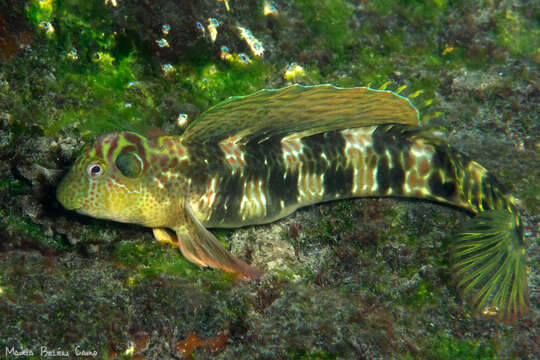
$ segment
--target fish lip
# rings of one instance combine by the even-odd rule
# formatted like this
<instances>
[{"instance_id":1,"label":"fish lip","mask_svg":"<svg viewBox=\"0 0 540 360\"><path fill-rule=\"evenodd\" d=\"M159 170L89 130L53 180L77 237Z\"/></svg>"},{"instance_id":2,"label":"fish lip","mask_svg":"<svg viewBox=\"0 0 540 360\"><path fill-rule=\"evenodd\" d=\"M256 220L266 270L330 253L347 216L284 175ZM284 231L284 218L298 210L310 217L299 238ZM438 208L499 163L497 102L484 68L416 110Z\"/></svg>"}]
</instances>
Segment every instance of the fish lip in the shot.
<instances>
[{"instance_id":1,"label":"fish lip","mask_svg":"<svg viewBox=\"0 0 540 360\"><path fill-rule=\"evenodd\" d=\"M61 202L60 202L61 204L66 210L71 211L80 212L82 208L82 206L67 206Z\"/></svg>"}]
</instances>

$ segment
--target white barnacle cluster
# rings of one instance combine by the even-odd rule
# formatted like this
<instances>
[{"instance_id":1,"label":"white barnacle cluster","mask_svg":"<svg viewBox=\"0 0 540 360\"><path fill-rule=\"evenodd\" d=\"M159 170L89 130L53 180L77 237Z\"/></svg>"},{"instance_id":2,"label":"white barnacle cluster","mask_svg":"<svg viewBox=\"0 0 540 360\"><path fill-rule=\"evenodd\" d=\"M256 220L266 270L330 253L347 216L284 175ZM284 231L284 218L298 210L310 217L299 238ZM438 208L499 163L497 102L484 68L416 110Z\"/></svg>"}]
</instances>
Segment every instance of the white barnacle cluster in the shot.
<instances>
[{"instance_id":1,"label":"white barnacle cluster","mask_svg":"<svg viewBox=\"0 0 540 360\"><path fill-rule=\"evenodd\" d=\"M265 51L265 48L262 42L254 36L252 32L247 28L237 23L236 29L240 38L246 42L250 50L252 56L262 57ZM204 25L199 20L195 24L198 30L204 37L213 43L216 41L218 34L218 29L221 24L216 18L208 18L207 21L208 25ZM221 59L229 62L247 65L253 63L249 55L244 53L234 53L225 45L220 48L220 55ZM278 11L275 5L270 1L264 1L263 6L263 14L266 16L272 16L276 17L278 15ZM229 7L228 2L224 1L228 11Z\"/></svg>"},{"instance_id":2,"label":"white barnacle cluster","mask_svg":"<svg viewBox=\"0 0 540 360\"><path fill-rule=\"evenodd\" d=\"M175 72L175 67L168 63L166 64L162 64L161 67L162 70L165 75L167 75L171 74Z\"/></svg>"},{"instance_id":3,"label":"white barnacle cluster","mask_svg":"<svg viewBox=\"0 0 540 360\"><path fill-rule=\"evenodd\" d=\"M196 26L199 31L204 35L206 35L206 31L204 25L202 25L202 23L198 21L196 21Z\"/></svg>"},{"instance_id":4,"label":"white barnacle cluster","mask_svg":"<svg viewBox=\"0 0 540 360\"><path fill-rule=\"evenodd\" d=\"M163 24L161 30L162 28L162 31L163 35L167 36L169 33L171 29L170 25L168 24Z\"/></svg>"},{"instance_id":5,"label":"white barnacle cluster","mask_svg":"<svg viewBox=\"0 0 540 360\"><path fill-rule=\"evenodd\" d=\"M243 53L239 53L238 56L238 61L243 64L251 64L251 59L247 54Z\"/></svg>"},{"instance_id":6,"label":"white barnacle cluster","mask_svg":"<svg viewBox=\"0 0 540 360\"><path fill-rule=\"evenodd\" d=\"M164 36L164 37L155 40L156 44L161 48L167 48L171 46L165 36L167 36L170 32L171 28L169 24L163 24L161 27L161 31Z\"/></svg>"},{"instance_id":7,"label":"white barnacle cluster","mask_svg":"<svg viewBox=\"0 0 540 360\"><path fill-rule=\"evenodd\" d=\"M46 34L49 38L53 36L55 32L55 28L51 22L53 19L53 12L54 0L41 0L37 3L40 9L40 18L43 20L39 24L40 29ZM29 5L26 6L27 12L29 9Z\"/></svg>"},{"instance_id":8,"label":"white barnacle cluster","mask_svg":"<svg viewBox=\"0 0 540 360\"><path fill-rule=\"evenodd\" d=\"M217 30L220 25L219 21L215 18L209 18L208 21L208 25L207 27L210 39L213 42L215 42L216 38L217 38L218 32Z\"/></svg>"},{"instance_id":9,"label":"white barnacle cluster","mask_svg":"<svg viewBox=\"0 0 540 360\"><path fill-rule=\"evenodd\" d=\"M160 48L166 48L170 47L169 43L168 43L167 39L163 38L159 39L157 39L156 42Z\"/></svg>"},{"instance_id":10,"label":"white barnacle cluster","mask_svg":"<svg viewBox=\"0 0 540 360\"><path fill-rule=\"evenodd\" d=\"M266 16L272 16L276 17L278 15L278 11L275 5L270 1L265 0L263 4L263 14Z\"/></svg>"},{"instance_id":11,"label":"white barnacle cluster","mask_svg":"<svg viewBox=\"0 0 540 360\"><path fill-rule=\"evenodd\" d=\"M110 4L111 6L116 7L118 6L118 4L116 0L105 0L105 5L106 5Z\"/></svg>"},{"instance_id":12,"label":"white barnacle cluster","mask_svg":"<svg viewBox=\"0 0 540 360\"><path fill-rule=\"evenodd\" d=\"M230 49L226 46L222 46L220 52L220 56L222 60L225 60L231 62L238 63L246 65L251 64L251 59L248 55L244 53L240 53L236 54L235 53L231 53Z\"/></svg>"},{"instance_id":13,"label":"white barnacle cluster","mask_svg":"<svg viewBox=\"0 0 540 360\"><path fill-rule=\"evenodd\" d=\"M222 46L220 50L220 56L222 60L232 61L233 60L233 56L230 51L230 49L226 46Z\"/></svg>"},{"instance_id":14,"label":"white barnacle cluster","mask_svg":"<svg viewBox=\"0 0 540 360\"><path fill-rule=\"evenodd\" d=\"M207 21L208 25L205 27L202 23L198 21L195 23L198 30L203 36L207 38L213 43L216 41L218 34L218 29L220 26L220 22L215 18L208 18Z\"/></svg>"},{"instance_id":15,"label":"white barnacle cluster","mask_svg":"<svg viewBox=\"0 0 540 360\"><path fill-rule=\"evenodd\" d=\"M78 52L76 48L71 48L67 55L68 58L73 61L77 61L79 58Z\"/></svg>"},{"instance_id":16,"label":"white barnacle cluster","mask_svg":"<svg viewBox=\"0 0 540 360\"><path fill-rule=\"evenodd\" d=\"M227 11L230 11L230 6L228 0L218 0L218 2L223 2Z\"/></svg>"},{"instance_id":17,"label":"white barnacle cluster","mask_svg":"<svg viewBox=\"0 0 540 360\"><path fill-rule=\"evenodd\" d=\"M177 118L177 123L179 127L183 127L186 125L187 125L189 117L188 118L188 114L183 113L179 113L178 117Z\"/></svg>"},{"instance_id":18,"label":"white barnacle cluster","mask_svg":"<svg viewBox=\"0 0 540 360\"><path fill-rule=\"evenodd\" d=\"M304 68L300 65L294 62L291 62L288 66L284 74L284 77L286 80L296 82L297 77L302 77L305 73L305 72Z\"/></svg>"},{"instance_id":19,"label":"white barnacle cluster","mask_svg":"<svg viewBox=\"0 0 540 360\"><path fill-rule=\"evenodd\" d=\"M51 22L47 21L42 21L41 23L40 21L39 27L44 31L46 35L51 36L55 31L54 27Z\"/></svg>"},{"instance_id":20,"label":"white barnacle cluster","mask_svg":"<svg viewBox=\"0 0 540 360\"><path fill-rule=\"evenodd\" d=\"M135 343L132 341L128 341L126 349L124 352L125 355L128 356L132 356L134 354L135 348Z\"/></svg>"},{"instance_id":21,"label":"white barnacle cluster","mask_svg":"<svg viewBox=\"0 0 540 360\"><path fill-rule=\"evenodd\" d=\"M241 38L246 41L251 50L252 54L259 57L262 56L265 50L263 46L261 41L254 37L250 30L240 25L237 25L237 29L239 32Z\"/></svg>"}]
</instances>

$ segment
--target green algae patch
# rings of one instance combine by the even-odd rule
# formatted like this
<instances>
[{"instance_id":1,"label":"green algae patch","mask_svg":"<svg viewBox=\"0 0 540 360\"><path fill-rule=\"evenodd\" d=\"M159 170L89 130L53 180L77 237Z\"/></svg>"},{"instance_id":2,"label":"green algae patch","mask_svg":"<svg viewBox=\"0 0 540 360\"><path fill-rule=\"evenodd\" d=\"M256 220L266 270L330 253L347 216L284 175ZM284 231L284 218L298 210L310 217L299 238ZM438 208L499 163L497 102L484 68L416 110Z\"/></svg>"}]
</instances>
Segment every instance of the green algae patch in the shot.
<instances>
[{"instance_id":1,"label":"green algae patch","mask_svg":"<svg viewBox=\"0 0 540 360\"><path fill-rule=\"evenodd\" d=\"M540 54L540 28L538 25L538 17L535 19L530 19L523 15L522 13L507 9L500 17L497 23L497 43L502 46L506 47L514 56L528 56L533 57L539 64L540 57L537 55Z\"/></svg>"},{"instance_id":2,"label":"green algae patch","mask_svg":"<svg viewBox=\"0 0 540 360\"><path fill-rule=\"evenodd\" d=\"M26 183L20 180L16 179L13 176L9 175L0 178L0 193L8 192L12 195L17 196L23 194L30 189L30 186Z\"/></svg>"},{"instance_id":3,"label":"green algae patch","mask_svg":"<svg viewBox=\"0 0 540 360\"><path fill-rule=\"evenodd\" d=\"M409 291L405 290L404 292L400 294L398 301L406 306L411 309L420 308L427 305L435 303L438 298L444 294L437 290L431 282L423 280L421 279L419 283L414 290Z\"/></svg>"},{"instance_id":4,"label":"green algae patch","mask_svg":"<svg viewBox=\"0 0 540 360\"><path fill-rule=\"evenodd\" d=\"M304 349L298 349L294 348L289 351L288 358L290 360L334 360L339 358L336 354L330 354L323 351L312 351Z\"/></svg>"},{"instance_id":5,"label":"green algae patch","mask_svg":"<svg viewBox=\"0 0 540 360\"><path fill-rule=\"evenodd\" d=\"M528 209L533 213L537 213L540 209L540 185L533 183L529 183L524 186L523 194L526 196L523 196L524 202Z\"/></svg>"},{"instance_id":6,"label":"green algae patch","mask_svg":"<svg viewBox=\"0 0 540 360\"><path fill-rule=\"evenodd\" d=\"M115 245L114 254L114 259L118 262L133 268L141 279L152 276L159 276L164 273L171 274L181 277L186 277L197 270L197 266L191 263L180 255L173 249L169 249L155 242L141 242L123 241Z\"/></svg>"},{"instance_id":7,"label":"green algae patch","mask_svg":"<svg viewBox=\"0 0 540 360\"><path fill-rule=\"evenodd\" d=\"M25 10L27 16L34 26L39 27L42 22L47 22L51 21L53 16L54 0L32 0L26 5Z\"/></svg>"},{"instance_id":8,"label":"green algae patch","mask_svg":"<svg viewBox=\"0 0 540 360\"><path fill-rule=\"evenodd\" d=\"M156 242L141 242L123 241L114 245L113 258L116 262L124 265L132 269L133 273L128 279L128 285L134 285L147 278L167 276L192 280L205 279L208 290L213 291L229 288L233 281L233 277L220 271L214 270L205 271L182 256L179 250L166 245L162 245Z\"/></svg>"},{"instance_id":9,"label":"green algae patch","mask_svg":"<svg viewBox=\"0 0 540 360\"><path fill-rule=\"evenodd\" d=\"M113 60L109 54L101 54L100 60L96 60L96 64L87 70L77 71L70 67L60 74L59 81L59 88L68 90L69 97L77 100L78 104L64 107L57 117L43 119L46 124L45 135L53 135L66 126L74 125L83 133L99 134L106 132L122 130L142 131L150 126L148 119L154 117L154 99L147 93L131 89L137 85L133 81L138 77L136 61L131 57L126 57L117 61Z\"/></svg>"},{"instance_id":10,"label":"green algae patch","mask_svg":"<svg viewBox=\"0 0 540 360\"><path fill-rule=\"evenodd\" d=\"M477 359L490 360L495 360L500 359L494 354L496 353L493 345L483 340L467 339L460 339L440 331L431 342L431 349L426 354L425 358L434 358L442 360L473 360Z\"/></svg>"},{"instance_id":11,"label":"green algae patch","mask_svg":"<svg viewBox=\"0 0 540 360\"><path fill-rule=\"evenodd\" d=\"M342 54L345 48L351 41L351 31L348 22L351 18L353 14L351 5L344 1L340 0L324 0L320 1L300 0L295 0L295 4L300 11L306 24L318 38L314 41L322 40L327 48Z\"/></svg>"},{"instance_id":12,"label":"green algae patch","mask_svg":"<svg viewBox=\"0 0 540 360\"><path fill-rule=\"evenodd\" d=\"M38 109L33 116L41 126L45 135L56 136L60 130L69 127L74 127L82 134L98 134L115 130L126 130L141 131L156 124L149 124L149 119L156 118L155 101L148 92L144 93L132 90L130 84L142 75L142 66L136 53L133 39L125 38L121 44L118 40L120 36L113 28L112 12L104 2L93 2L73 0L59 1L49 0L45 1L33 0L25 8L27 17L34 26L42 31L45 23L48 29L42 45L33 50L38 58L45 57L52 61L47 89L32 88L32 98L37 96L54 99L52 104L35 104L48 109Z\"/></svg>"},{"instance_id":13,"label":"green algae patch","mask_svg":"<svg viewBox=\"0 0 540 360\"><path fill-rule=\"evenodd\" d=\"M497 360L501 358L496 355L496 349L493 343L481 338L476 339L460 338L439 330L433 337L426 337L423 341L428 341L419 353L416 353L413 357L409 352L401 359L408 360L416 359L421 360L427 359L450 360Z\"/></svg>"},{"instance_id":14,"label":"green algae patch","mask_svg":"<svg viewBox=\"0 0 540 360\"><path fill-rule=\"evenodd\" d=\"M12 215L4 216L4 210L0 210L0 214L2 217L1 224L13 233L26 236L33 241L46 247L52 248L56 250L65 250L70 247L66 240L58 235L48 236L44 234L41 226L35 223L28 218L24 216Z\"/></svg>"},{"instance_id":15,"label":"green algae patch","mask_svg":"<svg viewBox=\"0 0 540 360\"><path fill-rule=\"evenodd\" d=\"M66 240L58 234L45 235L41 226L32 221L30 218L21 214L9 207L0 207L0 229L5 228L10 235L15 237L31 239L32 242L57 250L65 250L70 247ZM16 197L20 197L30 189L30 185L9 175L4 177L0 178L0 196L4 197L7 195Z\"/></svg>"},{"instance_id":16,"label":"green algae patch","mask_svg":"<svg viewBox=\"0 0 540 360\"><path fill-rule=\"evenodd\" d=\"M185 89L190 89L189 93L184 94L185 100L189 101L203 109L215 104L231 96L238 96L250 94L260 89L271 76L272 72L272 67L254 58L251 64L246 65L231 63L219 63L209 62L202 64L189 65L185 64L177 66L174 77L175 83Z\"/></svg>"},{"instance_id":17,"label":"green algae patch","mask_svg":"<svg viewBox=\"0 0 540 360\"><path fill-rule=\"evenodd\" d=\"M368 2L367 6L378 13L381 16L387 16L393 13L405 14L411 21L421 21L431 24L435 24L439 23L441 18L446 16L446 12L448 9L448 4L447 0L429 0L425 1L417 0L412 1L406 0L376 0Z\"/></svg>"},{"instance_id":18,"label":"green algae patch","mask_svg":"<svg viewBox=\"0 0 540 360\"><path fill-rule=\"evenodd\" d=\"M114 35L111 29L112 20L105 2L77 0L32 0L25 7L26 16L38 31L44 32L57 50L64 51L72 49L76 49L76 54L72 53L72 57L76 56L77 58L90 56L95 51L111 50L115 45Z\"/></svg>"}]
</instances>

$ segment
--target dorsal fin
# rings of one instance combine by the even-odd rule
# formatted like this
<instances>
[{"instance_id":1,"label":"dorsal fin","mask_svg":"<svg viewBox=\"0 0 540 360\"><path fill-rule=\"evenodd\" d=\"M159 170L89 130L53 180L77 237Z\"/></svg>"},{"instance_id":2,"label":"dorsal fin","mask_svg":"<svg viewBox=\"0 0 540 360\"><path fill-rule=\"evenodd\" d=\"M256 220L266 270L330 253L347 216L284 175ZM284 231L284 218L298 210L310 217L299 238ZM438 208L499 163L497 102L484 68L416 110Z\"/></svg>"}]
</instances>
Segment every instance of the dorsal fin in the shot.
<instances>
[{"instance_id":1,"label":"dorsal fin","mask_svg":"<svg viewBox=\"0 0 540 360\"><path fill-rule=\"evenodd\" d=\"M419 112L409 99L386 90L376 90L364 87L342 88L328 84L311 86L295 85L273 90L260 90L251 95L231 97L209 109L187 128L184 134L185 141L195 143L217 143L232 136L249 141L250 138L280 134L284 135L307 130L314 134L322 132L364 126L393 123L398 124L419 125Z\"/></svg>"}]
</instances>

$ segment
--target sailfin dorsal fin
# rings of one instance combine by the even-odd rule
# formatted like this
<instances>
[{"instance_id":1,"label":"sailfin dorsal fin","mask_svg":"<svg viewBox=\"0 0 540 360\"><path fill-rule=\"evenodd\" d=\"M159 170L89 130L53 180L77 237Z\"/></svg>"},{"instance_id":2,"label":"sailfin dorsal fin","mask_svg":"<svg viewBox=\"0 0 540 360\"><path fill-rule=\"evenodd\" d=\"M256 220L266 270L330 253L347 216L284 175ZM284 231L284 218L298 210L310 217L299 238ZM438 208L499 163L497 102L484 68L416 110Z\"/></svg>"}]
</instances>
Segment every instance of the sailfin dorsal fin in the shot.
<instances>
[{"instance_id":1,"label":"sailfin dorsal fin","mask_svg":"<svg viewBox=\"0 0 540 360\"><path fill-rule=\"evenodd\" d=\"M327 84L311 86L296 85L274 90L261 90L251 95L232 97L211 108L200 116L184 133L185 140L192 143L210 142L217 143L236 134L245 138L287 134L309 130L313 133L389 123L411 125L419 125L419 112L410 100L391 91L370 89L365 87L342 88Z\"/></svg>"}]
</instances>

